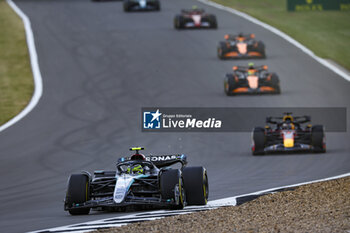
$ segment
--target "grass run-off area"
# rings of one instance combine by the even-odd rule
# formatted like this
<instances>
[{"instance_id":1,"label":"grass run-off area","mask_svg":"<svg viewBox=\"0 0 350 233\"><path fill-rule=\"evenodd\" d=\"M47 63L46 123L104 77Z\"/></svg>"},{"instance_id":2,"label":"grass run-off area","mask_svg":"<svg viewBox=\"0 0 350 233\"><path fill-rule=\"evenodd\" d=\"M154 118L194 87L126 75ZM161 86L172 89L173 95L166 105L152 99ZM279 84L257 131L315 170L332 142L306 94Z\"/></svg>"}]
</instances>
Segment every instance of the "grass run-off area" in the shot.
<instances>
[{"instance_id":1,"label":"grass run-off area","mask_svg":"<svg viewBox=\"0 0 350 233\"><path fill-rule=\"evenodd\" d=\"M287 0L265 0L261 1L257 0L211 0L223 5L231 7L235 9L246 13L262 21L275 27L284 32L311 50L317 55L323 58L331 59L349 70L350 70L350 11L324 11L290 12L287 11ZM255 33L253 32L244 32L247 33Z\"/></svg>"},{"instance_id":2,"label":"grass run-off area","mask_svg":"<svg viewBox=\"0 0 350 233\"><path fill-rule=\"evenodd\" d=\"M4 0L0 0L0 125L2 125L20 112L28 103L33 93L33 81L28 52L23 22Z\"/></svg>"}]
</instances>

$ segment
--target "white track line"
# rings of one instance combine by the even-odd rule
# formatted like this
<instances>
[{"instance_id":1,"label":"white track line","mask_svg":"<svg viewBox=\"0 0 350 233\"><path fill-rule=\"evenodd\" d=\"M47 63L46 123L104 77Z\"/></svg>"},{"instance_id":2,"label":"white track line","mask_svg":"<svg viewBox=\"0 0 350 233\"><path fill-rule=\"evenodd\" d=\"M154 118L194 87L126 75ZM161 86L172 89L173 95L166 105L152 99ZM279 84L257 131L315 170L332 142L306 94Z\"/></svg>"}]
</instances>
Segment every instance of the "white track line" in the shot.
<instances>
[{"instance_id":1,"label":"white track line","mask_svg":"<svg viewBox=\"0 0 350 233\"><path fill-rule=\"evenodd\" d=\"M0 132L6 129L16 123L23 118L34 109L34 108L38 103L43 91L42 84L42 79L39 67L37 54L34 41L34 38L30 22L28 18L17 6L12 0L7 0L8 5L13 9L22 20L24 24L26 36L27 43L30 59L31 65L34 81L34 93L29 103L20 113L0 127Z\"/></svg>"},{"instance_id":2,"label":"white track line","mask_svg":"<svg viewBox=\"0 0 350 233\"><path fill-rule=\"evenodd\" d=\"M196 0L202 3L231 13L241 17L268 30L272 32L286 40L295 46L314 59L324 66L328 68L334 72L348 81L350 81L350 77L347 73L340 69L336 66L329 62L325 59L321 58L316 55L309 49L288 35L274 27L263 22L245 13L239 11L232 8L221 5L208 0Z\"/></svg>"}]
</instances>

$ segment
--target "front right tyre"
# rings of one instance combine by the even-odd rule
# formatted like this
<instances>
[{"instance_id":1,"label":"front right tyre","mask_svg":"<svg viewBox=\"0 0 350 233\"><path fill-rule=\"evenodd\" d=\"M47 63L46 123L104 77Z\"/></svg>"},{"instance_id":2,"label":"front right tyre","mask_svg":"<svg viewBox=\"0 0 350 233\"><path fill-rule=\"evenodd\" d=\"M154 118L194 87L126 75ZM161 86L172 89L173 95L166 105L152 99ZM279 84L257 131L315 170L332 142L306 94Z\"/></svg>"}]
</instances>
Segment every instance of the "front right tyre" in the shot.
<instances>
[{"instance_id":1,"label":"front right tyre","mask_svg":"<svg viewBox=\"0 0 350 233\"><path fill-rule=\"evenodd\" d=\"M69 179L65 202L65 205L69 208L73 207L77 207L84 204L86 201L90 200L90 183L89 178L87 175L83 174L72 174ZM74 208L68 210L71 215L85 215L89 214L90 210L90 208Z\"/></svg>"},{"instance_id":2,"label":"front right tyre","mask_svg":"<svg viewBox=\"0 0 350 233\"><path fill-rule=\"evenodd\" d=\"M252 154L255 155L262 155L264 154L265 142L265 132L264 128L260 127L256 127L253 129L252 136Z\"/></svg>"},{"instance_id":3,"label":"front right tyre","mask_svg":"<svg viewBox=\"0 0 350 233\"><path fill-rule=\"evenodd\" d=\"M226 74L224 82L224 90L227 96L230 96L234 94L233 91L236 88L237 84L237 83L233 75L231 74Z\"/></svg>"}]
</instances>

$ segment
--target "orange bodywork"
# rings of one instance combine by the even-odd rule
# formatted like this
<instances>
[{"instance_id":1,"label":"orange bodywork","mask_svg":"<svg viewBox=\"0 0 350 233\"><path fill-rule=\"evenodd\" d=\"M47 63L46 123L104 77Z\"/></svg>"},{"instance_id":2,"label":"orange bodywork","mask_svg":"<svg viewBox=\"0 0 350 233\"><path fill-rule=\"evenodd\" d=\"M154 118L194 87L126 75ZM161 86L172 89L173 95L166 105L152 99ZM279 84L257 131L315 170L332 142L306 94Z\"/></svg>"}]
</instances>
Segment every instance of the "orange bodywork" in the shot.
<instances>
[{"instance_id":1,"label":"orange bodywork","mask_svg":"<svg viewBox=\"0 0 350 233\"><path fill-rule=\"evenodd\" d=\"M230 57L235 56L233 57L238 56L238 53L234 51L232 52L227 53L223 56L228 57Z\"/></svg>"},{"instance_id":2,"label":"orange bodywork","mask_svg":"<svg viewBox=\"0 0 350 233\"><path fill-rule=\"evenodd\" d=\"M262 56L262 54L261 53L252 51L253 52L248 52L249 55L254 56Z\"/></svg>"},{"instance_id":3,"label":"orange bodywork","mask_svg":"<svg viewBox=\"0 0 350 233\"><path fill-rule=\"evenodd\" d=\"M275 91L275 88L267 86L264 86L260 87L261 92L262 91L267 91L265 92L271 91Z\"/></svg>"},{"instance_id":4,"label":"orange bodywork","mask_svg":"<svg viewBox=\"0 0 350 233\"><path fill-rule=\"evenodd\" d=\"M250 75L252 76L248 76L247 78L248 84L250 88L254 89L258 88L258 84L259 78L256 76Z\"/></svg>"},{"instance_id":5,"label":"orange bodywork","mask_svg":"<svg viewBox=\"0 0 350 233\"><path fill-rule=\"evenodd\" d=\"M272 74L270 74L267 78L266 80L269 81L271 80Z\"/></svg>"},{"instance_id":6,"label":"orange bodywork","mask_svg":"<svg viewBox=\"0 0 350 233\"><path fill-rule=\"evenodd\" d=\"M246 54L247 52L247 44L245 43L238 43L237 46L238 50L240 54Z\"/></svg>"},{"instance_id":7,"label":"orange bodywork","mask_svg":"<svg viewBox=\"0 0 350 233\"><path fill-rule=\"evenodd\" d=\"M244 92L248 92L248 88L246 87L239 87L241 88L237 88L233 90L233 92L238 93Z\"/></svg>"}]
</instances>

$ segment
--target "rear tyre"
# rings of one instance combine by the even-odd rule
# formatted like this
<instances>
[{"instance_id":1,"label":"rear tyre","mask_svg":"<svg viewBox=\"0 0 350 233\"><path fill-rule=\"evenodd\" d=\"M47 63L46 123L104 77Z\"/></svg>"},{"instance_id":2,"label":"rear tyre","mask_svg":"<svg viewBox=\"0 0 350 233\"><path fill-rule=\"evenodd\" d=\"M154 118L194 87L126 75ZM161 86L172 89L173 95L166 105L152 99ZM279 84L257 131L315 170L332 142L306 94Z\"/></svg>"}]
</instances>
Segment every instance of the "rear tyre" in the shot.
<instances>
[{"instance_id":1,"label":"rear tyre","mask_svg":"<svg viewBox=\"0 0 350 233\"><path fill-rule=\"evenodd\" d=\"M273 73L271 77L271 85L274 89L275 87L275 94L280 94L281 92L280 85L279 76L278 78L277 74Z\"/></svg>"},{"instance_id":2,"label":"rear tyre","mask_svg":"<svg viewBox=\"0 0 350 233\"><path fill-rule=\"evenodd\" d=\"M313 152L318 153L325 153L326 151L325 136L324 131L324 127L321 125L316 125L312 127L311 142L312 145L314 149L313 148Z\"/></svg>"},{"instance_id":3,"label":"rear tyre","mask_svg":"<svg viewBox=\"0 0 350 233\"><path fill-rule=\"evenodd\" d=\"M184 21L182 16L180 15L176 15L174 19L174 28L177 29L182 29L184 26L184 22L182 21Z\"/></svg>"},{"instance_id":4,"label":"rear tyre","mask_svg":"<svg viewBox=\"0 0 350 233\"><path fill-rule=\"evenodd\" d=\"M124 12L129 12L130 11L129 2L128 1L124 1L123 6Z\"/></svg>"},{"instance_id":5,"label":"rear tyre","mask_svg":"<svg viewBox=\"0 0 350 233\"><path fill-rule=\"evenodd\" d=\"M209 15L209 19L210 27L214 29L217 29L217 20L215 15Z\"/></svg>"},{"instance_id":6,"label":"rear tyre","mask_svg":"<svg viewBox=\"0 0 350 233\"><path fill-rule=\"evenodd\" d=\"M237 84L233 75L231 74L226 74L226 76L224 82L224 90L227 96L229 96L233 95L233 90L236 88Z\"/></svg>"},{"instance_id":7,"label":"rear tyre","mask_svg":"<svg viewBox=\"0 0 350 233\"><path fill-rule=\"evenodd\" d=\"M258 41L258 45L257 49L262 55L261 59L262 58L266 58L265 47L264 43L262 41Z\"/></svg>"},{"instance_id":8,"label":"rear tyre","mask_svg":"<svg viewBox=\"0 0 350 233\"><path fill-rule=\"evenodd\" d=\"M69 179L66 197L66 203L65 203L67 207L71 207L83 204L84 203L89 200L90 200L90 182L88 176L83 174L72 174ZM81 208L77 209L70 209L69 212L72 215L84 215L89 214L90 210L90 208Z\"/></svg>"},{"instance_id":9,"label":"rear tyre","mask_svg":"<svg viewBox=\"0 0 350 233\"><path fill-rule=\"evenodd\" d=\"M264 128L260 127L255 127L253 130L252 135L252 139L253 143L252 148L252 154L255 155L262 155L264 154L265 142L265 132Z\"/></svg>"},{"instance_id":10,"label":"rear tyre","mask_svg":"<svg viewBox=\"0 0 350 233\"><path fill-rule=\"evenodd\" d=\"M224 56L226 52L226 43L224 42L220 42L217 48L217 55L219 59L224 60L225 58L225 56Z\"/></svg>"},{"instance_id":11,"label":"rear tyre","mask_svg":"<svg viewBox=\"0 0 350 233\"><path fill-rule=\"evenodd\" d=\"M188 205L206 205L207 203L209 192L208 179L206 169L202 167L185 167L183 170L184 185L186 193L186 200Z\"/></svg>"},{"instance_id":12,"label":"rear tyre","mask_svg":"<svg viewBox=\"0 0 350 233\"><path fill-rule=\"evenodd\" d=\"M176 204L175 204L174 208L177 209L183 209L185 205L185 194L184 185L183 183L181 171L177 169L172 169L164 171L161 174L160 181L160 185L161 195L162 199L170 199L174 200Z\"/></svg>"},{"instance_id":13,"label":"rear tyre","mask_svg":"<svg viewBox=\"0 0 350 233\"><path fill-rule=\"evenodd\" d=\"M155 6L155 10L158 11L162 10L161 9L160 3L161 2L157 1Z\"/></svg>"}]
</instances>

